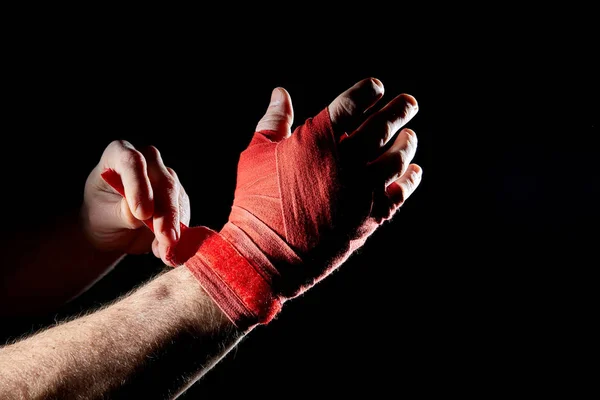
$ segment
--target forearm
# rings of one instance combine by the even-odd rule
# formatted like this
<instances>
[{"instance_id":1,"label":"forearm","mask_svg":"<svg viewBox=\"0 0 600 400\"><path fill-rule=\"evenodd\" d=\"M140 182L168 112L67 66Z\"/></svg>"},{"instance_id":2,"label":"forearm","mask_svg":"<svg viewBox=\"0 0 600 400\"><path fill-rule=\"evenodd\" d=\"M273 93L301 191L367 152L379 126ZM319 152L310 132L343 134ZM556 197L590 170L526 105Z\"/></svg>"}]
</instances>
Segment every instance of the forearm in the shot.
<instances>
[{"instance_id":1,"label":"forearm","mask_svg":"<svg viewBox=\"0 0 600 400\"><path fill-rule=\"evenodd\" d=\"M58 219L46 221L39 226L26 231L17 232L6 246L8 250L3 252L3 265L0 273L2 277L0 287L0 315L47 312L55 309L83 292L110 270L124 255L119 252L104 252L97 249L88 241L84 233L78 209Z\"/></svg>"},{"instance_id":2,"label":"forearm","mask_svg":"<svg viewBox=\"0 0 600 400\"><path fill-rule=\"evenodd\" d=\"M127 297L106 308L84 317L57 326L24 340L0 349L0 397L4 399L37 398L67 398L76 395L80 398L173 398L199 378L233 347L242 336L202 289L196 280L185 267L179 267L160 276Z\"/></svg>"}]
</instances>

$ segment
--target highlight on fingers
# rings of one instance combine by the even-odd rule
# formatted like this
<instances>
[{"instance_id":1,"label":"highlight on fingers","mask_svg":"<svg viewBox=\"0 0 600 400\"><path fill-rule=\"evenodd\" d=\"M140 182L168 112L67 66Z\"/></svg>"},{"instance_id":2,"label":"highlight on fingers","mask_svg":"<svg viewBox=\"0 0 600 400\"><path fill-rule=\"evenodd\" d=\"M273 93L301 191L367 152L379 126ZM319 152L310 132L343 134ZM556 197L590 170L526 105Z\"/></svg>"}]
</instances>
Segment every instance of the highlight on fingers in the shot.
<instances>
[{"instance_id":1,"label":"highlight on fingers","mask_svg":"<svg viewBox=\"0 0 600 400\"><path fill-rule=\"evenodd\" d=\"M418 104L415 98L408 94L402 94L394 101L392 101L388 108L387 106L382 109L382 114L384 114L387 121L385 123L387 128L384 133L386 134L381 139L379 145L380 148L384 147L398 131L398 130L414 117L418 111ZM398 108L395 104L401 105Z\"/></svg>"},{"instance_id":2,"label":"highlight on fingers","mask_svg":"<svg viewBox=\"0 0 600 400\"><path fill-rule=\"evenodd\" d=\"M417 149L417 135L412 129L404 128L398 134L392 145L380 156L374 161L370 162L367 166L371 180L376 187L382 183L386 186L403 175L414 157Z\"/></svg>"},{"instance_id":3,"label":"highlight on fingers","mask_svg":"<svg viewBox=\"0 0 600 400\"><path fill-rule=\"evenodd\" d=\"M168 171L175 180L178 187L179 201L179 216L180 222L186 225L189 225L191 218L191 209L190 200L188 195L184 187L181 183L177 174L172 168L168 167L167 168Z\"/></svg>"},{"instance_id":4,"label":"highlight on fingers","mask_svg":"<svg viewBox=\"0 0 600 400\"><path fill-rule=\"evenodd\" d=\"M140 220L145 220L151 217L154 211L153 206L153 192L151 184L147 175L147 167L145 158L132 144L124 140L117 140L110 143L103 155L101 163L103 167L103 170L109 168L114 170L120 175L125 193L125 197L131 213L134 217Z\"/></svg>"},{"instance_id":5,"label":"highlight on fingers","mask_svg":"<svg viewBox=\"0 0 600 400\"><path fill-rule=\"evenodd\" d=\"M414 192L419 185L422 179L423 171L419 165L415 164L410 164L402 176L393 182L386 188L386 192L390 200L396 207L400 207Z\"/></svg>"},{"instance_id":6,"label":"highlight on fingers","mask_svg":"<svg viewBox=\"0 0 600 400\"><path fill-rule=\"evenodd\" d=\"M369 116L347 139L343 141L341 151L349 158L355 160L360 163L374 160L384 152L387 144L397 133L406 124L415 116L418 111L418 104L415 98L408 94L401 94L397 96L381 109Z\"/></svg>"},{"instance_id":7,"label":"highlight on fingers","mask_svg":"<svg viewBox=\"0 0 600 400\"><path fill-rule=\"evenodd\" d=\"M383 96L384 92L384 87L381 81L375 78L368 78L360 81L341 94L329 105L328 109L336 138L346 133L350 134L361 123L364 118L365 112L372 108Z\"/></svg>"},{"instance_id":8,"label":"highlight on fingers","mask_svg":"<svg viewBox=\"0 0 600 400\"><path fill-rule=\"evenodd\" d=\"M153 222L154 230L158 237L160 246L165 248L174 245L179 238L180 232L179 205L179 189L177 181L170 173L165 165L158 149L153 146L148 146L142 150L147 162L148 168L148 176L154 190L154 209Z\"/></svg>"}]
</instances>

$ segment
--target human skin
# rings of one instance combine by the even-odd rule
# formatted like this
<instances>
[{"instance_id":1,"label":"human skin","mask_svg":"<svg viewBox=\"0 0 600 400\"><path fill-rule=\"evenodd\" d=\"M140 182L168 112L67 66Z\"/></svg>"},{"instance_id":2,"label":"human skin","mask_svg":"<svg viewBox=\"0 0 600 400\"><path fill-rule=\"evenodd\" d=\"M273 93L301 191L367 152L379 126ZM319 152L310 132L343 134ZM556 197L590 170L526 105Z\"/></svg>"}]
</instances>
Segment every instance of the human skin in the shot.
<instances>
[{"instance_id":1,"label":"human skin","mask_svg":"<svg viewBox=\"0 0 600 400\"><path fill-rule=\"evenodd\" d=\"M168 248L176 243L179 233L179 222L190 223L190 204L189 199L174 170L166 167L158 150L153 146L137 149L128 141L118 140L108 144L97 165L90 173L85 184L82 206L53 223L29 227L27 231L15 235L10 243L5 244L4 263L0 271L0 316L49 313L83 293L107 273L128 254L139 254L152 252L167 265L174 266L166 256ZM127 198L125 199L104 181L100 174L108 167L117 171L122 179ZM152 220L156 236L145 226L143 220Z\"/></svg>"},{"instance_id":2,"label":"human skin","mask_svg":"<svg viewBox=\"0 0 600 400\"><path fill-rule=\"evenodd\" d=\"M76 397L81 398L130 398L137 396L152 398L175 398L200 378L255 328L237 330L186 267L178 267L160 275L131 294L96 312L56 326L0 349L0 395L7 399ZM417 111L416 101L411 95L400 94L363 123L362 113L383 96L383 85L376 79L365 79L336 98L328 107L334 129L352 133L345 149L349 158L365 164L371 178L387 182L387 195L399 206L413 193L421 179L421 167L410 163L416 151L416 134L411 130L402 128ZM272 131L283 137L288 136L293 120L291 98L282 88L276 88L273 93L270 106L257 127L257 131ZM389 143L384 152L377 152Z\"/></svg>"}]
</instances>

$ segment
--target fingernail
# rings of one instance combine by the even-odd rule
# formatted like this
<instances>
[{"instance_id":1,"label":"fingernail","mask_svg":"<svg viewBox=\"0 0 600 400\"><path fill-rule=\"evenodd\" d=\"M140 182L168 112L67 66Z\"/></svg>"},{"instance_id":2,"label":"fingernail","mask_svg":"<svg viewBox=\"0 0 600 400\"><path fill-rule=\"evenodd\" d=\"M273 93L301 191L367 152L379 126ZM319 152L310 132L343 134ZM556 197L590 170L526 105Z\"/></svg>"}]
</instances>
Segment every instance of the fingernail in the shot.
<instances>
[{"instance_id":1,"label":"fingernail","mask_svg":"<svg viewBox=\"0 0 600 400\"><path fill-rule=\"evenodd\" d=\"M418 104L416 100L413 96L409 95L405 95L406 102L411 108L411 110L414 114L417 110L418 112Z\"/></svg>"},{"instance_id":2,"label":"fingernail","mask_svg":"<svg viewBox=\"0 0 600 400\"><path fill-rule=\"evenodd\" d=\"M272 93L270 101L270 105L277 105L281 103L284 99L282 90L279 88L275 88Z\"/></svg>"},{"instance_id":3,"label":"fingernail","mask_svg":"<svg viewBox=\"0 0 600 400\"><path fill-rule=\"evenodd\" d=\"M378 87L379 91L379 92L383 92L384 87L383 86L382 82L379 79L375 78L371 78L371 81Z\"/></svg>"},{"instance_id":4,"label":"fingernail","mask_svg":"<svg viewBox=\"0 0 600 400\"><path fill-rule=\"evenodd\" d=\"M175 229L171 229L169 232L168 237L174 242L178 240L178 235L176 230Z\"/></svg>"}]
</instances>

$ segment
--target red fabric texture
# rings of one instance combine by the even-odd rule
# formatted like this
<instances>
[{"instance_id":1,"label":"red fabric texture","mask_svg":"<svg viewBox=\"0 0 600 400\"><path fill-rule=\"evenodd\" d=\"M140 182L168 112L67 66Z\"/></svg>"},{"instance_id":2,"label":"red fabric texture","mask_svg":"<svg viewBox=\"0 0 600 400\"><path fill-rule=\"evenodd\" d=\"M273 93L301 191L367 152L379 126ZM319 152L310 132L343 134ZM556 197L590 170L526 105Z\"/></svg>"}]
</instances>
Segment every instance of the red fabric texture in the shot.
<instances>
[{"instance_id":1,"label":"red fabric texture","mask_svg":"<svg viewBox=\"0 0 600 400\"><path fill-rule=\"evenodd\" d=\"M264 274L257 273L257 268L253 266L236 249L219 234L206 227L189 227L180 222L181 232L180 238L172 253L167 255L176 265L183 264L188 268L199 281L205 290L235 325L244 329L259 323L265 323L269 321L280 311L282 303L279 298L275 297L267 279ZM125 197L124 189L121 178L117 172L111 169L106 169L101 175L104 180L120 194ZM142 222L154 233L152 218Z\"/></svg>"},{"instance_id":2,"label":"red fabric texture","mask_svg":"<svg viewBox=\"0 0 600 400\"><path fill-rule=\"evenodd\" d=\"M219 234L205 227L197 227L187 231L186 240L190 240L190 243L200 243L196 253L185 264L193 273L221 308L237 326L249 326L257 322L268 322L281 310L281 303L278 298L274 296L271 286L243 256ZM197 236L191 240L191 234Z\"/></svg>"},{"instance_id":3,"label":"red fabric texture","mask_svg":"<svg viewBox=\"0 0 600 400\"><path fill-rule=\"evenodd\" d=\"M254 324L258 321L269 321L281 310L281 301L273 296L271 287L268 283L244 257L229 243L222 236L206 227L189 227L180 222L181 233L180 238L172 253L166 256L177 265L184 263L199 281L208 293L225 313L237 326L246 327ZM121 178L117 172L111 169L106 169L101 175L104 180L120 194L125 197L124 189ZM142 222L154 233L152 218Z\"/></svg>"},{"instance_id":4,"label":"red fabric texture","mask_svg":"<svg viewBox=\"0 0 600 400\"><path fill-rule=\"evenodd\" d=\"M323 269L309 255L332 229L339 188L338 181L339 166L336 143L327 108L314 117L309 119L288 138L278 142L270 140L274 132L256 132L247 149L241 154L238 166L238 179L231 214L227 223L220 233L234 243L242 253L269 276L276 292L284 299L295 297L313 285L323 274ZM312 259L310 267L304 262L307 256ZM340 260L329 259L328 264L338 264Z\"/></svg>"},{"instance_id":5,"label":"red fabric texture","mask_svg":"<svg viewBox=\"0 0 600 400\"><path fill-rule=\"evenodd\" d=\"M344 171L338 152L343 133L338 136L333 130L328 109L326 108L297 128L291 136L280 141L271 140L277 133L268 131L256 132L247 149L240 155L234 201L228 221L220 232L249 261L272 288L274 295L282 303L303 293L345 261L353 251L360 247L377 227L393 213L386 199L384 187L368 190L362 185L346 185L342 175L352 175L351 171ZM374 209L374 197L384 199L378 203L383 210ZM360 176L352 176L352 180L360 180Z\"/></svg>"},{"instance_id":6,"label":"red fabric texture","mask_svg":"<svg viewBox=\"0 0 600 400\"><path fill-rule=\"evenodd\" d=\"M243 329L261 323L267 323L273 319L285 301L301 294L346 260L353 251L361 246L378 225L391 216L395 210L387 206L384 186L373 190L354 190L344 186L343 171L338 154L338 145L343 135L335 136L327 107L316 116L297 128L291 136L280 141L273 141L274 132L264 131L256 132L247 149L240 155L234 201L228 221L218 233L204 227L182 228L180 240L175 249L174 257L190 269L203 287L236 326ZM115 187L109 172L104 178ZM358 176L352 176L351 181L361 180ZM378 204L382 211L375 210L374 204ZM378 197L385 201L374 202Z\"/></svg>"}]
</instances>

